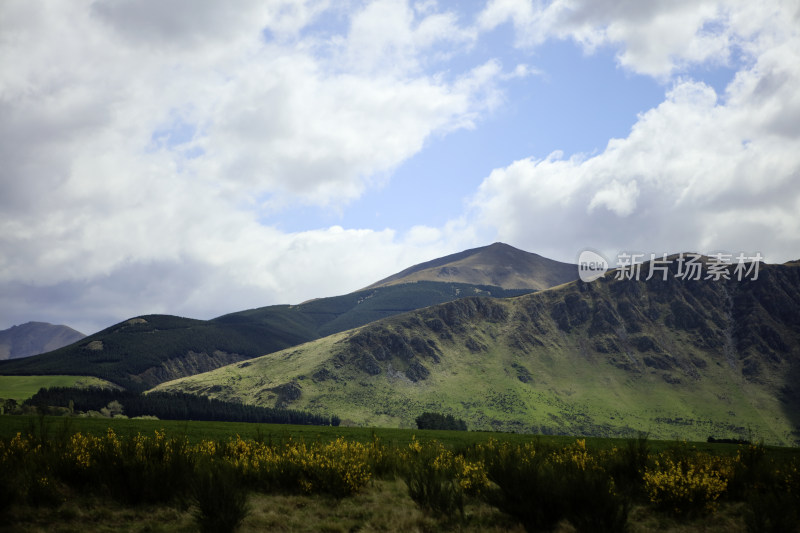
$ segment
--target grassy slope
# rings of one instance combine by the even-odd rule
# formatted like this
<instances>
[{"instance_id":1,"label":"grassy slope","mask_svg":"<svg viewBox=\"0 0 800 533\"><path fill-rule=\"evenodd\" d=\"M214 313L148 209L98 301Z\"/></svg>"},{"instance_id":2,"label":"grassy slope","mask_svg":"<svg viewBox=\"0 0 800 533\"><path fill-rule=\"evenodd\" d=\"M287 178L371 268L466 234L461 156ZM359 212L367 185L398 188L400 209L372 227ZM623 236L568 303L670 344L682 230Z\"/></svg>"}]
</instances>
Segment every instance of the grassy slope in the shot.
<instances>
[{"instance_id":1,"label":"grassy slope","mask_svg":"<svg viewBox=\"0 0 800 533\"><path fill-rule=\"evenodd\" d=\"M778 398L782 380L797 341L789 343L788 354L775 353L761 361L758 373L745 378L743 373L756 351L769 350L748 331L771 329L790 342L798 334L777 321L781 312L791 321L793 311L776 311L754 326L754 317L765 312L761 306L741 307L748 320L738 322L718 312L731 290L721 285L624 285L607 279L588 288L574 283L540 293L507 300L463 300L395 318L205 374L164 384L159 389L183 391L271 406L278 397L273 388L293 382L303 393L289 406L324 413L336 413L347 422L374 426L413 427L413 418L427 409L465 418L473 429L621 436L644 430L656 438L750 437L781 444L796 442L792 418ZM364 354L397 338L418 338L436 347L439 363L421 353L403 356L397 349L379 363L380 373L365 372ZM427 378L412 382L404 372L414 363L420 363L431 372ZM730 355L731 327L736 330L742 350L732 360ZM608 354L598 350L598 342L619 345ZM759 301L756 289L742 288L742 296ZM362 350L363 339L371 336L380 340ZM446 328L426 326L441 317ZM654 345L643 350L633 347L644 340ZM780 271L772 277L785 284Z\"/></svg>"},{"instance_id":2,"label":"grassy slope","mask_svg":"<svg viewBox=\"0 0 800 533\"><path fill-rule=\"evenodd\" d=\"M111 385L108 382L98 378L86 376L52 375L44 376L0 376L0 398L5 399L14 399L21 402L33 396L40 388L53 387L87 387L94 386L101 387Z\"/></svg>"},{"instance_id":3,"label":"grassy slope","mask_svg":"<svg viewBox=\"0 0 800 533\"><path fill-rule=\"evenodd\" d=\"M243 369L235 365L163 385L157 389L196 392L221 383L223 392L211 396L257 404L269 404L260 391L301 377L302 397L290 406L315 412L336 413L346 421L368 426L413 427L413 418L426 410L449 413L469 420L470 428L617 436L631 434L636 430L650 431L654 438L703 440L710 435L725 436L746 433L748 426L759 436L770 442L788 443L789 427L786 420L776 415L776 400L757 388L738 384L731 372L720 368L701 382L678 386L669 384L656 375L630 376L628 372L600 362L585 364L570 355L570 345L557 352L547 347L522 358L503 346L477 355L454 347L445 347L438 367L427 380L414 383L401 376L391 377L386 373L366 379L357 369L343 373L339 381L316 382L309 378L335 351L335 343L347 334L340 334L301 347L260 358ZM511 366L514 362L526 366L534 377L533 382L523 383L517 379ZM692 425L663 423L658 418L680 418L693 421ZM500 332L491 329L476 337L485 340ZM722 404L717 400L726 395L730 400ZM737 413L734 421L730 421L729 411ZM745 431L733 431L728 424Z\"/></svg>"}]
</instances>

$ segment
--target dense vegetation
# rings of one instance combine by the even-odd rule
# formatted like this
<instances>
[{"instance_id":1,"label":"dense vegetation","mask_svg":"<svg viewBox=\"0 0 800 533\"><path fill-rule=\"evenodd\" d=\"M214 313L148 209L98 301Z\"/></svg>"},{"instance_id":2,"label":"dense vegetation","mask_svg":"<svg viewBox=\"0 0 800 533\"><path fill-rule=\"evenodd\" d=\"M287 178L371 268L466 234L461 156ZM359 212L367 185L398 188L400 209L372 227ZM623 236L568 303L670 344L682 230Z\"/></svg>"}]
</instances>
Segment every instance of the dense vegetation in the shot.
<instances>
[{"instance_id":1,"label":"dense vegetation","mask_svg":"<svg viewBox=\"0 0 800 533\"><path fill-rule=\"evenodd\" d=\"M191 441L184 435L157 430L150 434L120 435L110 428L100 434L77 432L65 425L59 428L36 428L0 439L0 512L2 522L20 530L33 515L25 509L58 509L56 516L67 517L70 504L83 495L94 495L93 506L111 500L123 505L169 505L191 511L200 530L234 531L240 523L247 527L248 514L258 511L247 503L255 500L252 494L324 496L342 502L396 479L402 480L407 496L434 524L425 529L446 530L483 530L504 523L504 528L546 532L566 521L578 531L622 531L636 525L632 510L682 522L683 530L731 506L741 509L729 525L740 531L796 531L800 520L800 461L797 456L775 455L761 445L739 445L732 456L709 453L683 443L666 446L656 453L644 435L616 446L595 448L580 439L556 446L553 441L533 440L519 445L490 438L468 447L452 447L435 440L412 440L406 445L390 445L375 437L367 443L345 439L311 443L291 439L278 442L236 437ZM304 514L307 530L320 529L313 515Z\"/></svg>"},{"instance_id":2,"label":"dense vegetation","mask_svg":"<svg viewBox=\"0 0 800 533\"><path fill-rule=\"evenodd\" d=\"M214 369L221 366L270 353L401 313L467 296L506 297L524 294L530 290L507 290L497 287L456 283L418 282L410 284L376 288L335 297L317 299L298 305L276 305L229 314L207 321L164 315L147 315L126 321L89 336L74 344L42 355L9 361L0 361L0 375L64 374L78 374L100 377L131 390L143 391L161 382Z\"/></svg>"},{"instance_id":3,"label":"dense vegetation","mask_svg":"<svg viewBox=\"0 0 800 533\"><path fill-rule=\"evenodd\" d=\"M416 418L415 421L419 429L442 430L454 430L467 431L467 425L465 421L461 419L457 419L451 415L444 415L437 413L425 412Z\"/></svg>"},{"instance_id":4,"label":"dense vegetation","mask_svg":"<svg viewBox=\"0 0 800 533\"><path fill-rule=\"evenodd\" d=\"M53 387L42 389L24 403L28 406L51 406L86 412L107 409L109 405L115 405L120 414L130 417L154 416L160 419L175 420L194 420L309 425L329 425L338 426L340 421L336 415L328 417L295 410L261 407L217 400L181 393L166 393L156 392L144 395L136 392L93 387L87 388Z\"/></svg>"}]
</instances>

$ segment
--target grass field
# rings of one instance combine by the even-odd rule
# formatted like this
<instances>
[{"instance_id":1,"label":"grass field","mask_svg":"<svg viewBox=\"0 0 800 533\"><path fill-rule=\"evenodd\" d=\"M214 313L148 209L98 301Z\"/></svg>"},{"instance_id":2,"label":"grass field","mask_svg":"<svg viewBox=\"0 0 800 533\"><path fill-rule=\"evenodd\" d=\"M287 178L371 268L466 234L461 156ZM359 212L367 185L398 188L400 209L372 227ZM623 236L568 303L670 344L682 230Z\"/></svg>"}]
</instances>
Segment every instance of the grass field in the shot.
<instances>
[{"instance_id":1,"label":"grass field","mask_svg":"<svg viewBox=\"0 0 800 533\"><path fill-rule=\"evenodd\" d=\"M311 443L327 443L342 437L350 441L370 444L376 436L387 446L407 446L414 439L424 442L435 440L457 450L484 443L492 439L514 445L538 442L555 446L567 446L581 436L561 436L490 432L421 430L390 428L363 428L296 425L238 423L228 422L93 418L18 416L0 416L0 438L11 439L17 432L41 434L42 423L50 434L66 431L98 435L104 435L109 427L122 437L132 437L138 434L151 435L158 430L165 430L168 435L185 436L192 445L204 440L224 441L239 436L243 439L255 439L279 444L290 440ZM734 444L698 442L689 442L697 450L724 456L735 455L739 447ZM586 445L591 450L606 450L624 445L628 440L615 438L585 437ZM771 453L781 457L800 457L800 447L766 447ZM659 452L674 446L679 441L650 439L653 452Z\"/></svg>"},{"instance_id":2,"label":"grass field","mask_svg":"<svg viewBox=\"0 0 800 533\"><path fill-rule=\"evenodd\" d=\"M40 388L55 387L85 387L94 386L99 387L112 385L108 382L99 378L88 376L50 375L20 376L12 376L0 375L0 399L12 399L21 402L33 396Z\"/></svg>"},{"instance_id":3,"label":"grass field","mask_svg":"<svg viewBox=\"0 0 800 533\"><path fill-rule=\"evenodd\" d=\"M0 532L78 532L90 525L92 531L159 531L164 532L215 531L558 531L668 531L685 533L727 531L800 531L800 448L593 438L480 432L434 431L207 422L0 415Z\"/></svg>"}]
</instances>

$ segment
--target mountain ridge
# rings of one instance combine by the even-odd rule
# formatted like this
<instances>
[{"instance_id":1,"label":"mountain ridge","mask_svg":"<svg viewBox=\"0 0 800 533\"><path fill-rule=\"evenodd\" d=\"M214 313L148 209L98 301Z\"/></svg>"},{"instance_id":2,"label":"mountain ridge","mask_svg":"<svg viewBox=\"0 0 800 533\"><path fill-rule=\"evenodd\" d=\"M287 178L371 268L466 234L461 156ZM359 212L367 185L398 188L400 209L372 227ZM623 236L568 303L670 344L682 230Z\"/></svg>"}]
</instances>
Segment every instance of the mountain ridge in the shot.
<instances>
[{"instance_id":1,"label":"mountain ridge","mask_svg":"<svg viewBox=\"0 0 800 533\"><path fill-rule=\"evenodd\" d=\"M674 265L669 280L617 280L614 270L594 282L574 281L558 287L509 299L466 298L399 315L242 363L160 385L157 390L176 390L250 403L335 412L351 424L413 427L413 418L425 411L437 411L467 420L471 428L544 433L625 436L648 430L653 437L704 440L707 436L755 438L778 444L800 444L800 270L793 266L761 265L758 280L677 280Z\"/></svg>"},{"instance_id":2,"label":"mountain ridge","mask_svg":"<svg viewBox=\"0 0 800 533\"><path fill-rule=\"evenodd\" d=\"M459 282L459 275L451 275L448 282L417 279L412 283L393 284L364 289L340 296L313 299L296 305L274 305L231 313L206 321L167 315L144 315L121 322L92 335L75 344L20 362L0 362L0 374L55 374L79 371L137 390L147 389L165 381L210 370L293 346L403 312L467 296L508 297L530 292L532 288L508 289L491 285ZM497 243L477 250L502 249L507 256L524 257L532 254ZM540 257L544 269L552 268L548 261ZM475 255L476 250L467 250L460 257ZM543 273L543 279L549 279L549 270ZM575 266L573 279L578 277Z\"/></svg>"},{"instance_id":3,"label":"mountain ridge","mask_svg":"<svg viewBox=\"0 0 800 533\"><path fill-rule=\"evenodd\" d=\"M73 343L83 338L84 334L65 325L55 325L45 322L32 321L0 331L0 360L14 359L32 356L54 350Z\"/></svg>"}]
</instances>

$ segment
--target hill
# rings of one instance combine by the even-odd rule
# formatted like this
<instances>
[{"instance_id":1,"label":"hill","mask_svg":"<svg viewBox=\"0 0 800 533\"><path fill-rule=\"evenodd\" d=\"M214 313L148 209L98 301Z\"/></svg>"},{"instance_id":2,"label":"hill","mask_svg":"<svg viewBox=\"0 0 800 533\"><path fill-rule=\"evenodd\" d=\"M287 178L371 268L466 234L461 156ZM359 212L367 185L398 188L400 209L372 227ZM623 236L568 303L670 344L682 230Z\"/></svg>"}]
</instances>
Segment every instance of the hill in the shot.
<instances>
[{"instance_id":1,"label":"hill","mask_svg":"<svg viewBox=\"0 0 800 533\"><path fill-rule=\"evenodd\" d=\"M400 272L390 284L378 284L346 295L312 300L298 305L275 305L228 314L208 321L165 315L144 315L127 320L65 347L21 361L0 361L0 375L82 374L99 377L133 390L145 390L165 381L196 374L293 346L401 313L469 296L508 297L577 278L577 266L560 263L499 243L468 251L423 264L450 268L451 276L430 282L418 272L409 277ZM494 279L503 285L460 282L463 279Z\"/></svg>"},{"instance_id":2,"label":"hill","mask_svg":"<svg viewBox=\"0 0 800 533\"><path fill-rule=\"evenodd\" d=\"M73 343L85 337L85 335L65 325L55 325L43 322L28 322L21 325L17 325L5 330L0 331L0 360L11 359L31 356L51 351Z\"/></svg>"},{"instance_id":3,"label":"hill","mask_svg":"<svg viewBox=\"0 0 800 533\"><path fill-rule=\"evenodd\" d=\"M129 389L141 391L165 381L210 370L296 345L382 318L466 296L502 297L518 295L529 291L451 283L421 282L360 291L346 295L315 300L298 305L276 305L229 314L208 321L165 315L146 315L130 319L87 337L76 343L45 354L18 360L0 362L0 375L77 374L100 377Z\"/></svg>"},{"instance_id":4,"label":"hill","mask_svg":"<svg viewBox=\"0 0 800 533\"><path fill-rule=\"evenodd\" d=\"M512 299L465 298L394 317L265 356L158 386L157 390L179 391L257 404L340 414L344 423L413 428L413 418L428 410L463 418L472 429L625 437L643 429L654 437L705 440L708 436L762 439L769 443L796 444L800 441L800 268L788 265L762 265L758 280L676 280L674 264L666 281L656 277L648 281L616 279L613 271L591 283L579 281Z\"/></svg>"},{"instance_id":5,"label":"hill","mask_svg":"<svg viewBox=\"0 0 800 533\"><path fill-rule=\"evenodd\" d=\"M527 289L542 290L577 279L578 273L576 265L559 262L497 242L488 246L468 250L436 259L413 266L373 284L366 288L374 288L419 281L457 282L471 284L496 286L508 289Z\"/></svg>"}]
</instances>

